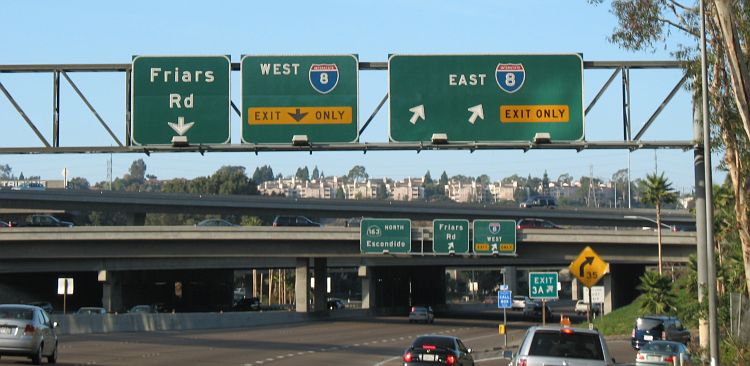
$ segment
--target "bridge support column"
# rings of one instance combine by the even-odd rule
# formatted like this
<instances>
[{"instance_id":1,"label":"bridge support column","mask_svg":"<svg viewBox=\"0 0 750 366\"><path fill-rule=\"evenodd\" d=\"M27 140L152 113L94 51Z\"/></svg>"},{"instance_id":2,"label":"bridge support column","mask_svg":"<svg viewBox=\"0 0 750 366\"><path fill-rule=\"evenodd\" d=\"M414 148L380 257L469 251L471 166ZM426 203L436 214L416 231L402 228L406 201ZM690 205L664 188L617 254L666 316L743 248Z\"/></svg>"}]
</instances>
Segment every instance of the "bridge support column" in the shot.
<instances>
[{"instance_id":1,"label":"bridge support column","mask_svg":"<svg viewBox=\"0 0 750 366\"><path fill-rule=\"evenodd\" d=\"M375 291L374 293L375 286L372 282L373 275L370 273L371 269L365 266L360 266L358 270L358 275L361 280L361 309L372 309L375 305Z\"/></svg>"},{"instance_id":2,"label":"bridge support column","mask_svg":"<svg viewBox=\"0 0 750 366\"><path fill-rule=\"evenodd\" d=\"M576 278L572 278L571 283L571 299L574 300L578 300L579 298L579 290L580 284Z\"/></svg>"},{"instance_id":3,"label":"bridge support column","mask_svg":"<svg viewBox=\"0 0 750 366\"><path fill-rule=\"evenodd\" d=\"M117 272L109 271L100 271L100 281L103 280L102 305L107 311L111 313L123 310L122 295L122 286Z\"/></svg>"},{"instance_id":4,"label":"bridge support column","mask_svg":"<svg viewBox=\"0 0 750 366\"><path fill-rule=\"evenodd\" d=\"M504 267L503 266L504 282L508 286L509 290L516 294L518 286L517 281L517 271L515 266L508 266Z\"/></svg>"},{"instance_id":5,"label":"bridge support column","mask_svg":"<svg viewBox=\"0 0 750 366\"><path fill-rule=\"evenodd\" d=\"M314 266L313 270L315 281L315 287L313 291L313 312L328 312L327 301L327 258L313 258Z\"/></svg>"},{"instance_id":6,"label":"bridge support column","mask_svg":"<svg viewBox=\"0 0 750 366\"><path fill-rule=\"evenodd\" d=\"M613 289L613 285L612 276L604 276L600 283L604 286L605 297L604 302L602 309L602 315L610 313L614 309L613 292L612 294Z\"/></svg>"},{"instance_id":7,"label":"bridge support column","mask_svg":"<svg viewBox=\"0 0 750 366\"><path fill-rule=\"evenodd\" d=\"M130 226L144 226L145 224L145 220L146 214L144 213L128 213L127 216L127 225Z\"/></svg>"},{"instance_id":8,"label":"bridge support column","mask_svg":"<svg viewBox=\"0 0 750 366\"><path fill-rule=\"evenodd\" d=\"M309 304L308 296L310 285L309 266L309 262L308 258L296 258L295 283L295 292L296 312L308 312L308 302Z\"/></svg>"}]
</instances>

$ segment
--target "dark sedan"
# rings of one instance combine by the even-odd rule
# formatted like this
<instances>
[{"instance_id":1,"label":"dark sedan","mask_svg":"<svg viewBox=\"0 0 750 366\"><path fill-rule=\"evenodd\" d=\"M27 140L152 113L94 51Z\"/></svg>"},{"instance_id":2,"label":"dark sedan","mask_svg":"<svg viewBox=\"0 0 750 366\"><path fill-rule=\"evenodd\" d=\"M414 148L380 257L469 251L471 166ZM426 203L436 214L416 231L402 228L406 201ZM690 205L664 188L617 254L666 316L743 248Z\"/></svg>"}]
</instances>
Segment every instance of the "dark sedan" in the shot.
<instances>
[{"instance_id":1,"label":"dark sedan","mask_svg":"<svg viewBox=\"0 0 750 366\"><path fill-rule=\"evenodd\" d=\"M403 355L404 366L410 366L429 365L434 366L439 365L474 366L474 361L471 353L471 349L466 347L460 339L456 337L440 335L425 335L417 338L408 349L407 348Z\"/></svg>"}]
</instances>

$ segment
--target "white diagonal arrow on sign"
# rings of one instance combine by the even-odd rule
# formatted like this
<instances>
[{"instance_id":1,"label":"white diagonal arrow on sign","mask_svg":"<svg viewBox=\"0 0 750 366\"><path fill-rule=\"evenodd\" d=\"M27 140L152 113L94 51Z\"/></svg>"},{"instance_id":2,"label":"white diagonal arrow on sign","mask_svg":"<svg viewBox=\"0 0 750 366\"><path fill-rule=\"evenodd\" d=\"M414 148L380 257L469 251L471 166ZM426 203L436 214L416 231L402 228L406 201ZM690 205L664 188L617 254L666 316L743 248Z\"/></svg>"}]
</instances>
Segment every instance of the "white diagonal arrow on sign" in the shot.
<instances>
[{"instance_id":1,"label":"white diagonal arrow on sign","mask_svg":"<svg viewBox=\"0 0 750 366\"><path fill-rule=\"evenodd\" d=\"M483 107L481 103L472 107L468 108L468 111L472 112L472 114L469 119L468 121L472 124L476 123L477 118L484 119Z\"/></svg>"},{"instance_id":2,"label":"white diagonal arrow on sign","mask_svg":"<svg viewBox=\"0 0 750 366\"><path fill-rule=\"evenodd\" d=\"M425 121L425 112L424 105L419 105L409 109L409 111L413 113L413 115L410 119L410 123L415 124L418 120L420 118Z\"/></svg>"},{"instance_id":3,"label":"white diagonal arrow on sign","mask_svg":"<svg viewBox=\"0 0 750 366\"><path fill-rule=\"evenodd\" d=\"M178 123L168 122L169 126L177 133L181 136L183 136L194 124L194 122L185 123L185 121L184 117L177 117Z\"/></svg>"}]
</instances>

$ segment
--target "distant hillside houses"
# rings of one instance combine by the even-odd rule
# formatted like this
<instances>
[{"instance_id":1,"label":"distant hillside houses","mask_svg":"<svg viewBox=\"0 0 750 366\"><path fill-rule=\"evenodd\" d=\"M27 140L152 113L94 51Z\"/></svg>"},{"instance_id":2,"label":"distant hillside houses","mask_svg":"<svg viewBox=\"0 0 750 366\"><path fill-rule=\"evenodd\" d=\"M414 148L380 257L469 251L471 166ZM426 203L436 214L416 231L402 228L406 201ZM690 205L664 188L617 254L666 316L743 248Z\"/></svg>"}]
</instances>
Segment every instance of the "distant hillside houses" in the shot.
<instances>
[{"instance_id":1,"label":"distant hillside houses","mask_svg":"<svg viewBox=\"0 0 750 366\"><path fill-rule=\"evenodd\" d=\"M484 184L476 180L471 181L452 179L442 187L446 197L453 201L461 203L490 203L523 201L527 197L543 193L555 198L559 201L578 202L583 205L591 207L623 207L628 193L616 190L614 182L599 182L589 191L588 187L582 187L581 181L563 182L549 182L546 188L541 185L534 187L522 187L515 181L507 183L495 182ZM279 178L261 183L258 188L262 195L280 195L297 198L342 199L354 200L367 199L383 199L403 201L425 200L425 189L424 178L406 178L398 181L388 178L372 178L364 181L344 182L339 177L325 177L318 180L305 181L293 178ZM685 209L691 203L692 197L679 198L679 202ZM636 192L632 192L634 202L637 201Z\"/></svg>"}]
</instances>

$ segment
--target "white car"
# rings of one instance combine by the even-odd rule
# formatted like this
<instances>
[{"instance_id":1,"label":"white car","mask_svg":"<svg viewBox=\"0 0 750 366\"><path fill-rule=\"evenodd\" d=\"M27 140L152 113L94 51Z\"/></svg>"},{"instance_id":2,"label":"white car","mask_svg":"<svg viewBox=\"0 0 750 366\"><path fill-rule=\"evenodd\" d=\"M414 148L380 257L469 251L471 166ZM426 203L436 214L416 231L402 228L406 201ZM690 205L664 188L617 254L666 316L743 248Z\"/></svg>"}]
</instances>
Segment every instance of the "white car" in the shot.
<instances>
[{"instance_id":1,"label":"white car","mask_svg":"<svg viewBox=\"0 0 750 366\"><path fill-rule=\"evenodd\" d=\"M409 318L410 323L417 322L434 323L434 314L432 308L429 306L412 306L410 311Z\"/></svg>"},{"instance_id":2,"label":"white car","mask_svg":"<svg viewBox=\"0 0 750 366\"><path fill-rule=\"evenodd\" d=\"M510 366L576 365L581 366L615 366L615 361L608 349L604 337L596 330L563 327L557 326L533 326L528 329L520 346L517 354L510 354L511 358Z\"/></svg>"},{"instance_id":3,"label":"white car","mask_svg":"<svg viewBox=\"0 0 750 366\"><path fill-rule=\"evenodd\" d=\"M534 301L526 296L513 296L512 300L511 309L514 310L526 311L528 306L535 302Z\"/></svg>"},{"instance_id":4,"label":"white car","mask_svg":"<svg viewBox=\"0 0 750 366\"><path fill-rule=\"evenodd\" d=\"M575 310L576 314L581 315L586 314L588 310L588 303L583 300L578 300L575 306ZM591 309L592 313L600 313L600 305L597 303L595 303L591 305Z\"/></svg>"}]
</instances>

